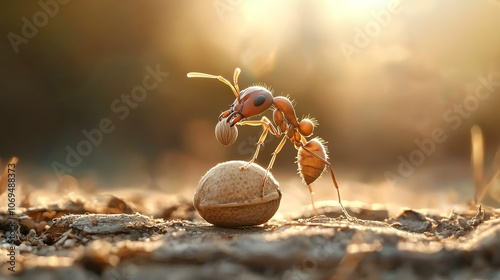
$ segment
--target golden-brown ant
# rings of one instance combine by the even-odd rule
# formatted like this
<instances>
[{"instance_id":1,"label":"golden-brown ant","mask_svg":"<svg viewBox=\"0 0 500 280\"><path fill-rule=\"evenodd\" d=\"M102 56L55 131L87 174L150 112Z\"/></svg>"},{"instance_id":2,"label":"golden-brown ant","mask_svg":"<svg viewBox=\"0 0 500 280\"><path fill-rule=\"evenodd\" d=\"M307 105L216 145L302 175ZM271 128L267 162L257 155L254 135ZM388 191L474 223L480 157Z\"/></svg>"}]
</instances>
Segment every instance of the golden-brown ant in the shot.
<instances>
[{"instance_id":1,"label":"golden-brown ant","mask_svg":"<svg viewBox=\"0 0 500 280\"><path fill-rule=\"evenodd\" d=\"M232 127L236 125L263 126L263 131L257 143L257 147L253 157L243 169L248 168L249 165L255 161L260 151L260 147L264 142L269 132L276 137L283 137L274 152L266 171L269 172L273 166L276 157L286 142L288 138L298 151L297 160L299 173L302 178L304 183L308 186L311 197L312 206L316 214L318 213L314 204L313 191L311 185L315 180L319 178L324 171L327 165L330 171L331 177L337 192L339 203L344 214L348 218L352 218L345 209L341 200L339 188L331 165L328 161L328 157L323 140L317 137L310 140L306 139L312 135L316 123L314 119L305 118L299 121L296 115L292 102L287 98L283 96L279 96L273 97L272 93L267 89L261 86L251 86L240 91L238 84L238 78L241 70L236 67L233 78L234 86L225 77L196 72L191 72L186 75L191 78L207 78L216 79L230 87L236 98L229 110L222 112L219 117L219 122L224 119ZM259 115L272 107L274 106L273 116L274 126L268 118L264 116L259 120L246 120L251 117ZM227 146L228 143L221 143Z\"/></svg>"}]
</instances>

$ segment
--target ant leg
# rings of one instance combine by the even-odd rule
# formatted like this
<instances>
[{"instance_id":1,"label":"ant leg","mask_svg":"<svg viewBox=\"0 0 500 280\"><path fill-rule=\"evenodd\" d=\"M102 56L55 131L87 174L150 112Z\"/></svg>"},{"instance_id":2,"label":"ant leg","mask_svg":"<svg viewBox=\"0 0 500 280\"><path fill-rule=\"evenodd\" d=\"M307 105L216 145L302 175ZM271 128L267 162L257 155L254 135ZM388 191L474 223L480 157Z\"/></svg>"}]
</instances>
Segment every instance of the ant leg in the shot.
<instances>
[{"instance_id":1,"label":"ant leg","mask_svg":"<svg viewBox=\"0 0 500 280\"><path fill-rule=\"evenodd\" d=\"M308 184L308 186L310 194L311 203L313 210L315 214L315 216L318 216L319 214L315 206L314 201L314 193L310 184Z\"/></svg>"},{"instance_id":2,"label":"ant leg","mask_svg":"<svg viewBox=\"0 0 500 280\"><path fill-rule=\"evenodd\" d=\"M241 167L241 169L246 169L255 161L258 156L261 146L264 142L269 132L275 136L280 137L281 133L275 128L267 117L262 117L262 119L258 121L242 121L236 124L240 125L244 125L257 126L262 125L264 131L262 133L257 144L256 152L253 157L246 165ZM264 195L264 186L268 176L269 172L273 165L275 161L277 154L279 153L286 142L287 137L282 137L282 139L275 150L272 154L272 157L268 166L266 170L266 174L263 181L262 186L262 198Z\"/></svg>"},{"instance_id":3,"label":"ant leg","mask_svg":"<svg viewBox=\"0 0 500 280\"><path fill-rule=\"evenodd\" d=\"M242 121L236 124L241 125L257 126L261 126L263 127L263 131L257 143L255 144L257 145L256 150L253 157L252 158L246 165L241 168L243 169L247 169L257 158L260 151L260 148L263 144L266 138L267 138L268 132L272 132L270 133L278 137L278 133L276 129L272 124L268 118L264 117L260 120L248 121Z\"/></svg>"},{"instance_id":4,"label":"ant leg","mask_svg":"<svg viewBox=\"0 0 500 280\"><path fill-rule=\"evenodd\" d=\"M339 187L334 174L333 169L328 161L323 158L310 150L304 146L301 147L308 152L313 156L320 160L328 166L330 171L331 177L337 192L338 197L338 201L340 205L344 215L350 220L354 220L354 218L348 214L342 203L340 194Z\"/></svg>"},{"instance_id":5,"label":"ant leg","mask_svg":"<svg viewBox=\"0 0 500 280\"><path fill-rule=\"evenodd\" d=\"M283 136L280 142L275 150L272 154L272 157L268 166L266 170L266 174L263 181L262 186L262 198L264 195L264 186L267 179L269 173L273 166L277 155L281 150L286 142L287 138Z\"/></svg>"}]
</instances>

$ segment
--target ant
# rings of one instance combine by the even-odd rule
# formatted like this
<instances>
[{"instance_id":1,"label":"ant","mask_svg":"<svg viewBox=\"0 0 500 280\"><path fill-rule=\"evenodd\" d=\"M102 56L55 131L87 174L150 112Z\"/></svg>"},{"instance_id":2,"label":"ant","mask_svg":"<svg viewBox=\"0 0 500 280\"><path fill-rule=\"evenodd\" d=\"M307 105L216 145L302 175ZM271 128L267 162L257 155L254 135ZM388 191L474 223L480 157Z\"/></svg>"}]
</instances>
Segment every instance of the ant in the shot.
<instances>
[{"instance_id":1,"label":"ant","mask_svg":"<svg viewBox=\"0 0 500 280\"><path fill-rule=\"evenodd\" d=\"M319 178L328 165L332 180L337 192L339 203L344 214L347 218L352 219L344 207L341 200L339 188L325 148L325 143L322 139L317 137L310 140L307 140L313 133L314 128L317 124L314 119L304 118L299 121L296 115L293 104L287 97L281 96L273 97L272 93L267 89L261 86L251 86L239 91L238 78L241 72L240 68L236 68L234 72L233 79L234 85L220 75L214 75L196 72L191 72L186 75L190 78L207 78L216 79L230 87L236 98L229 110L222 112L218 117L219 122L224 120L232 127L236 125L263 126L263 131L257 143L257 147L253 158L241 169L246 169L257 159L260 149L269 133L277 137L283 137L273 153L269 165L266 170L266 174L270 172L277 156L288 138L298 151L297 160L299 173L304 183L308 186L311 198L311 203L316 215L319 214L314 204L314 195L311 184ZM247 120L248 118L259 115L272 107L274 107L273 114L274 126L268 118L264 116L259 120ZM266 175L264 181L268 178Z\"/></svg>"}]
</instances>

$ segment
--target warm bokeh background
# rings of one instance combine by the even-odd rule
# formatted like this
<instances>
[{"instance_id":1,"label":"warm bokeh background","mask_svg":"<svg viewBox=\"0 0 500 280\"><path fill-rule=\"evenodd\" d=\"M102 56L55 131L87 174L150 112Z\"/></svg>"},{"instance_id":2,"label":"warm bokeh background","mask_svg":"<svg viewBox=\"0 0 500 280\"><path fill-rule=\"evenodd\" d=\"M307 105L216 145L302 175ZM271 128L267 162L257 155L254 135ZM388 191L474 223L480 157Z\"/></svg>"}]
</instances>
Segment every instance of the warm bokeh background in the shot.
<instances>
[{"instance_id":1,"label":"warm bokeh background","mask_svg":"<svg viewBox=\"0 0 500 280\"><path fill-rule=\"evenodd\" d=\"M486 141L486 160L491 161L499 143L500 99L500 2L496 1L287 1L186 0L182 1L107 1L91 0L52 5L53 15L43 24L42 8L37 1L5 1L2 5L0 21L0 78L0 156L3 165L11 155L20 157L20 180L26 185L37 187L58 185L51 163L58 162L64 164L68 146L75 148L84 138L82 131L96 129L103 118L110 118L116 127L112 133L105 134L103 140L71 173L82 187L97 190L113 187L158 189L191 196L201 175L218 162L233 159L251 159L259 128L240 127L240 138L231 147L225 148L216 142L213 131L219 114L235 99L228 87L214 80L187 79L186 72L197 71L231 77L235 67L242 68L241 87L263 82L274 89L275 94L289 94L296 102L297 116L312 115L321 123L314 134L328 141L334 167L342 187L344 199L425 207L437 206L446 201L460 203L472 198L473 186L470 164L470 129L473 124L481 125ZM273 171L284 189L284 200L290 205L306 204L309 200L307 189L296 175L295 150L288 143L279 156ZM444 130L447 137L403 183L387 184L386 172L398 173L399 157L407 158L417 147L415 141L430 137L436 128ZM113 102L142 83L148 66L170 74L123 120L110 108ZM455 104L463 104L481 83L479 77L491 75L497 83L488 99L481 101L465 118L452 111ZM23 34L24 17L32 23L34 14L40 25L35 34L16 47L10 43L8 33ZM329 177L325 176L316 185L319 200L336 198ZM278 141L270 138L257 161L265 167ZM354 54L345 55L347 43L355 48L360 31L372 33Z\"/></svg>"}]
</instances>

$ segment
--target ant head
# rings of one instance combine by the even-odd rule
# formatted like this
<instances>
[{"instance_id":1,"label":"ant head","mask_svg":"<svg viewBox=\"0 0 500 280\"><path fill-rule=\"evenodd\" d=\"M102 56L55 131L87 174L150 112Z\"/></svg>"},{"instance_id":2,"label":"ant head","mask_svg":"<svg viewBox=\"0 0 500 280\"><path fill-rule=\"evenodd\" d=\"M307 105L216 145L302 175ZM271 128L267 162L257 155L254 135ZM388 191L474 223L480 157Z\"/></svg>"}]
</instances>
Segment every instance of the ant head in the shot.
<instances>
[{"instance_id":1,"label":"ant head","mask_svg":"<svg viewBox=\"0 0 500 280\"><path fill-rule=\"evenodd\" d=\"M251 86L241 91L240 100L236 99L231 106L230 111L235 113L235 117L241 116L240 119L247 118L258 115L264 112L272 106L273 102L273 97L271 92L265 88L260 86Z\"/></svg>"}]
</instances>

